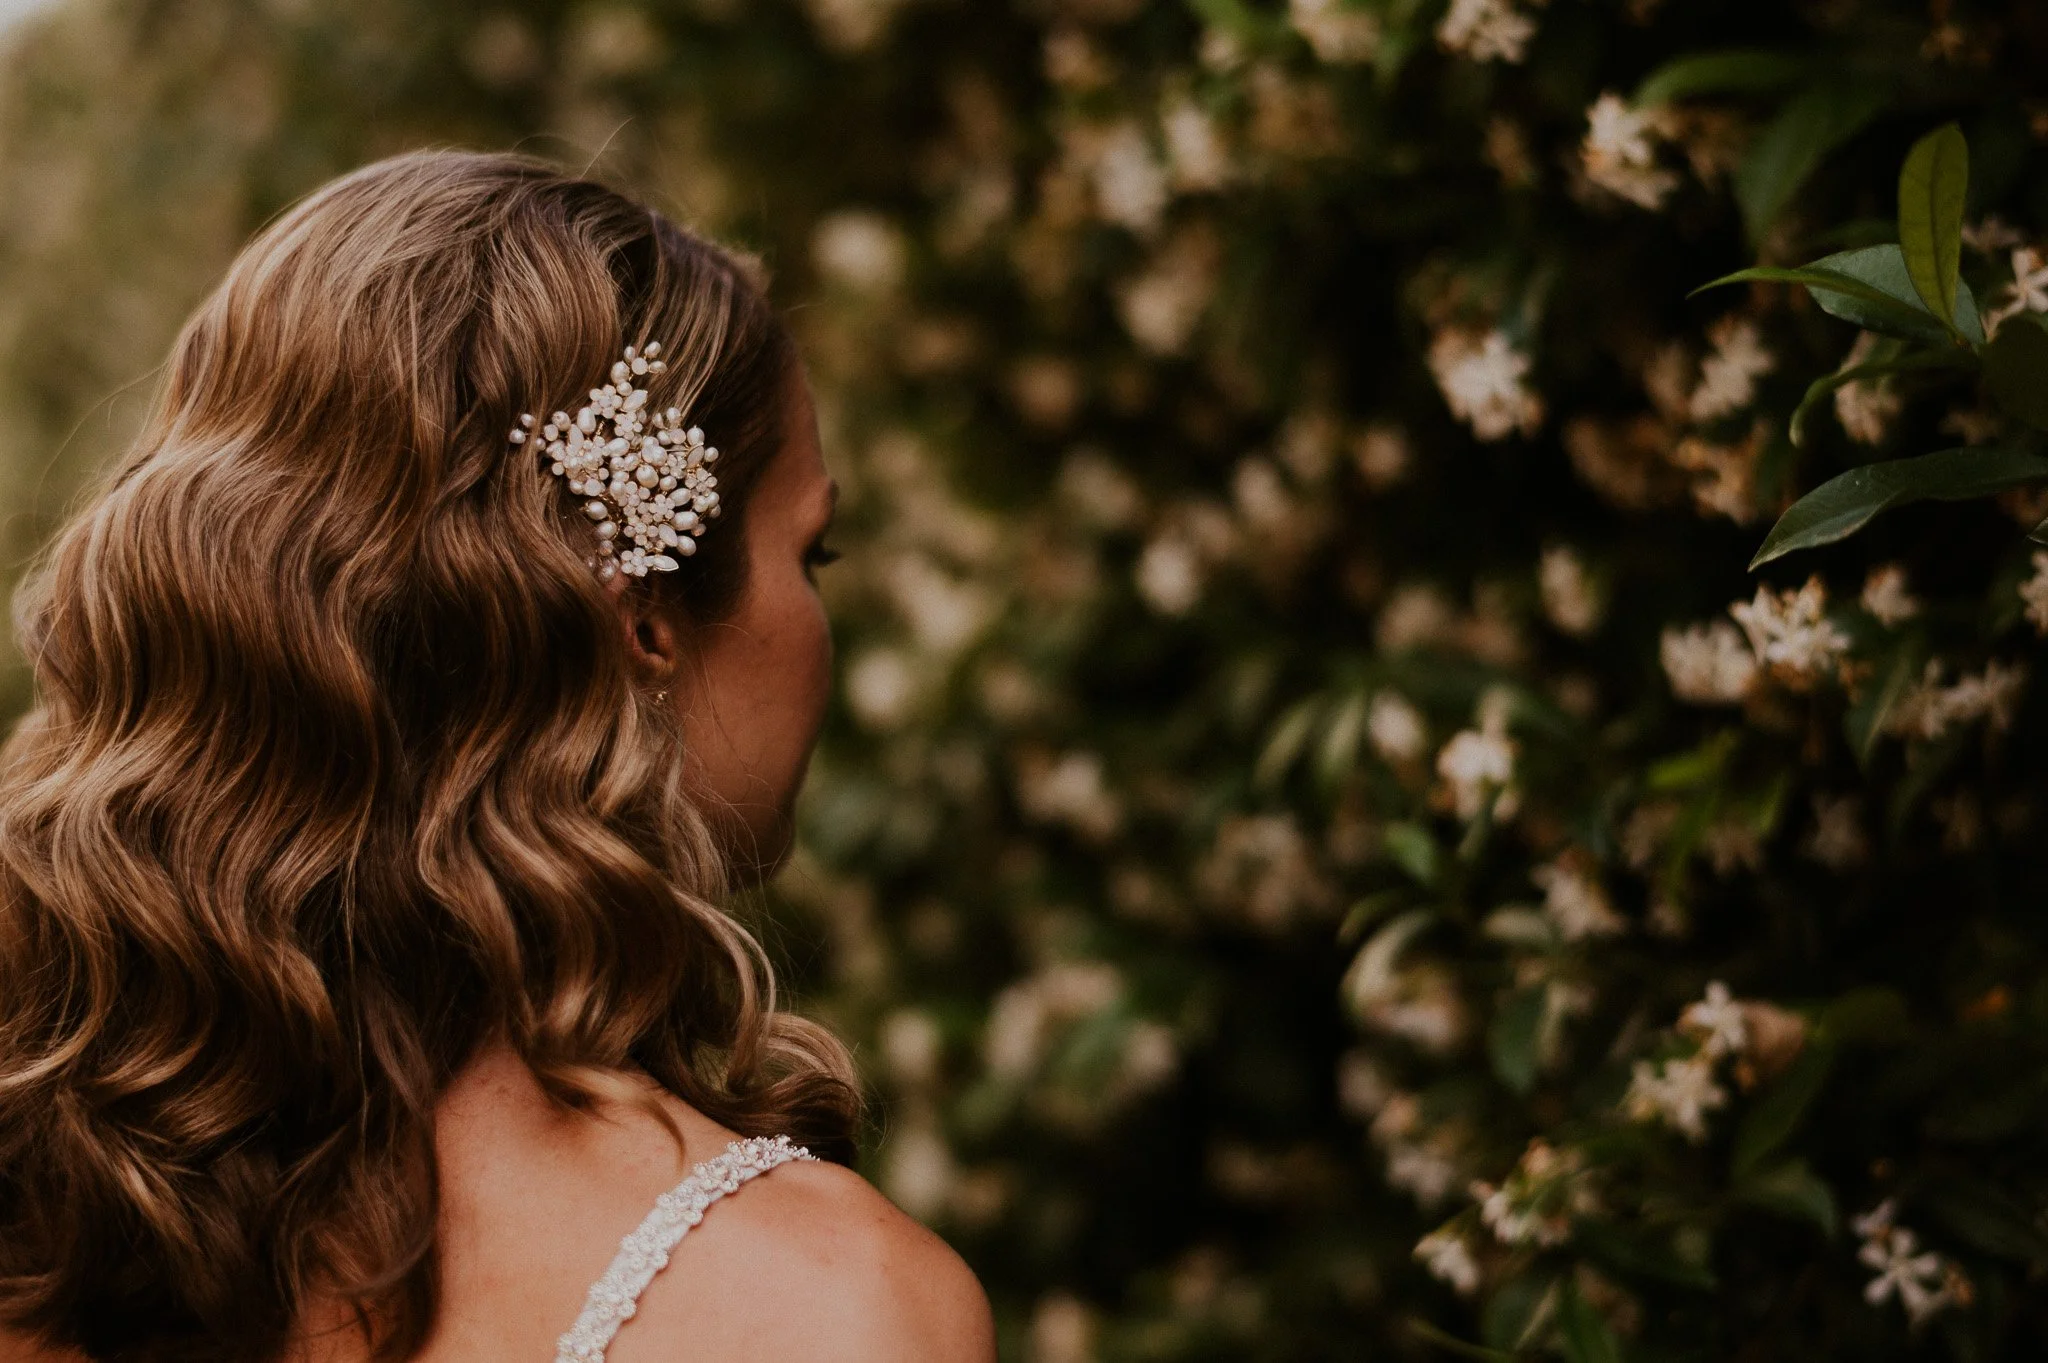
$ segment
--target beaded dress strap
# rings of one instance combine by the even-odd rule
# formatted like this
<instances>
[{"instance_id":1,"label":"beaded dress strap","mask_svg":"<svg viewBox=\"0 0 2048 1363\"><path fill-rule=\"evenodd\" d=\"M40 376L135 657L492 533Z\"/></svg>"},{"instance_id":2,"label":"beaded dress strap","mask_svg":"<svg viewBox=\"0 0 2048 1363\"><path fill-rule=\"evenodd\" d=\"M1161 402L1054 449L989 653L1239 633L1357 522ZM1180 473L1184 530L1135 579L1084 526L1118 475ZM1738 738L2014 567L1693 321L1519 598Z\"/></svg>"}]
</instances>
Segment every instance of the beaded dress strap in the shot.
<instances>
[{"instance_id":1,"label":"beaded dress strap","mask_svg":"<svg viewBox=\"0 0 2048 1363\"><path fill-rule=\"evenodd\" d=\"M556 1363L603 1363L607 1348L624 1322L635 1314L638 1298L653 1278L665 1266L675 1245L699 1222L711 1204L757 1176L791 1160L814 1160L807 1148L793 1144L787 1136L749 1138L731 1142L723 1153L695 1166L689 1177L661 1196L640 1226L625 1237L607 1271L590 1289L584 1307L572 1327L559 1338Z\"/></svg>"}]
</instances>

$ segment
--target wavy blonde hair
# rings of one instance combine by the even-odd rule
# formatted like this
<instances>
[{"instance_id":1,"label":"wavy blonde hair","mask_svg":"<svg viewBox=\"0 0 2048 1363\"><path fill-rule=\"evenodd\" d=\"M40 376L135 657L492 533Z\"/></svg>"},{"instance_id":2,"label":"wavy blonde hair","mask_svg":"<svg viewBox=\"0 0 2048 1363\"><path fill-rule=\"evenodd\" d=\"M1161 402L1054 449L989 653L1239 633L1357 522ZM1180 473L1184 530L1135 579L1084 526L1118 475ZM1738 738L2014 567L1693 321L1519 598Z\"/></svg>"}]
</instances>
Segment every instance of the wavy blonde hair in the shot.
<instances>
[{"instance_id":1,"label":"wavy blonde hair","mask_svg":"<svg viewBox=\"0 0 2048 1363\"><path fill-rule=\"evenodd\" d=\"M772 973L756 941L722 909L728 869L684 782L679 728L634 688L617 615L586 564L588 526L531 454L505 437L520 412L574 408L627 343L660 340L670 366L653 393L714 435L727 514L665 590L689 620L717 619L743 589L745 505L755 477L780 444L794 350L751 265L608 189L521 157L429 151L376 163L328 185L261 232L179 335L155 410L133 450L48 547L17 599L18 628L36 677L36 702L0 754L0 1318L51 1343L109 1360L274 1359L316 1291L355 1301L381 1357L404 1357L423 1342L435 1308L433 1110L448 1079L487 1039L507 1038L552 1098L585 1109L608 1097L654 1106L633 1070L742 1133L788 1132L830 1156L849 1159L858 1093L845 1049L821 1029L776 1008Z\"/></svg>"}]
</instances>

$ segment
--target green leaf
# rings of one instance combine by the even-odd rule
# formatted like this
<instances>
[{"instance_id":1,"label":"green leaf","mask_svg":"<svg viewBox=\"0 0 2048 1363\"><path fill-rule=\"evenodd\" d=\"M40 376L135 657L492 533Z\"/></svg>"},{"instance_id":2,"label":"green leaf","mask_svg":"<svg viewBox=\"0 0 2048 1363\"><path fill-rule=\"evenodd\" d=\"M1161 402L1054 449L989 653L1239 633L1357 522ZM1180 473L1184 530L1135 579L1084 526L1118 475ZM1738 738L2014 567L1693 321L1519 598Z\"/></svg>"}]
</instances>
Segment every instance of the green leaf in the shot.
<instances>
[{"instance_id":1,"label":"green leaf","mask_svg":"<svg viewBox=\"0 0 2048 1363\"><path fill-rule=\"evenodd\" d=\"M1915 288L1901 246L1882 244L1833 254L1811 263L1807 268L1848 277L1880 294L1898 307L1873 307L1866 292L1845 293L1825 286L1812 291L1817 304L1826 312L1867 329L1904 336L1942 346L1953 346L1958 332L1972 344L1981 344L1985 338L1974 295L1958 280L1949 326L1926 308Z\"/></svg>"},{"instance_id":2,"label":"green leaf","mask_svg":"<svg viewBox=\"0 0 2048 1363\"><path fill-rule=\"evenodd\" d=\"M1929 500L1967 500L2048 478L2048 458L1997 446L1946 450L1910 459L1886 461L1853 469L1826 482L1791 506L1772 528L1749 566L1753 569L1792 552L1839 541L1855 533L1881 512L1894 506Z\"/></svg>"},{"instance_id":3,"label":"green leaf","mask_svg":"<svg viewBox=\"0 0 2048 1363\"><path fill-rule=\"evenodd\" d=\"M1838 389L1854 382L1901 373L1934 370L1968 370L1975 366L1966 353L1950 348L1919 352L1895 358L1870 362L1824 375L1810 385L1789 423L1790 436L1795 445L1804 447L1807 425L1812 413Z\"/></svg>"},{"instance_id":4,"label":"green leaf","mask_svg":"<svg viewBox=\"0 0 2048 1363\"><path fill-rule=\"evenodd\" d=\"M1583 1220L1574 1225L1573 1244L1602 1266L1622 1275L1653 1279L1697 1290L1713 1290L1717 1284L1716 1277L1709 1267L1681 1257L1667 1244L1653 1239L1631 1235L1608 1223Z\"/></svg>"},{"instance_id":5,"label":"green leaf","mask_svg":"<svg viewBox=\"0 0 2048 1363\"><path fill-rule=\"evenodd\" d=\"M1451 1335L1425 1320L1411 1316L1407 1322L1408 1329L1419 1339L1448 1351L1458 1357L1477 1360L1481 1363L1516 1363L1516 1355L1470 1343Z\"/></svg>"},{"instance_id":6,"label":"green leaf","mask_svg":"<svg viewBox=\"0 0 2048 1363\"><path fill-rule=\"evenodd\" d=\"M1431 834L1420 825L1410 822L1389 824L1382 833L1382 845L1387 857L1424 887L1434 886L1439 877L1441 865L1440 849Z\"/></svg>"},{"instance_id":7,"label":"green leaf","mask_svg":"<svg viewBox=\"0 0 2048 1363\"><path fill-rule=\"evenodd\" d=\"M2002 409L2035 429L2048 430L2048 331L2034 315L2024 313L2007 319L1983 353L1984 384L1992 397Z\"/></svg>"},{"instance_id":8,"label":"green leaf","mask_svg":"<svg viewBox=\"0 0 2048 1363\"><path fill-rule=\"evenodd\" d=\"M1638 87L1631 102L1639 108L1707 94L1769 92L1795 83L1811 70L1811 61L1803 56L1767 50L1736 49L1699 53L1675 59L1656 69Z\"/></svg>"},{"instance_id":9,"label":"green leaf","mask_svg":"<svg viewBox=\"0 0 2048 1363\"><path fill-rule=\"evenodd\" d=\"M1537 1074L1539 1043L1548 989L1539 985L1513 991L1496 1011L1488 1031L1488 1049L1494 1072L1508 1088L1518 1094L1526 1094L1533 1088Z\"/></svg>"},{"instance_id":10,"label":"green leaf","mask_svg":"<svg viewBox=\"0 0 2048 1363\"><path fill-rule=\"evenodd\" d=\"M1901 170L1898 189L1900 249L1918 297L1936 317L1953 318L1956 304L1961 245L1961 230L1969 176L1969 154L1966 139L1953 122L1921 138L1910 151Z\"/></svg>"},{"instance_id":11,"label":"green leaf","mask_svg":"<svg viewBox=\"0 0 2048 1363\"><path fill-rule=\"evenodd\" d=\"M1918 1032L1905 998L1895 990L1881 986L1864 986L1846 992L1829 1003L1823 1011L1815 1028L1816 1038L1840 1043L1857 1042L1893 1044L1911 1039Z\"/></svg>"},{"instance_id":12,"label":"green leaf","mask_svg":"<svg viewBox=\"0 0 2048 1363\"><path fill-rule=\"evenodd\" d=\"M1619 1343L1607 1322L1592 1305L1584 1300L1574 1284L1567 1282L1561 1294L1558 1315L1559 1337L1568 1363L1621 1363L1622 1355Z\"/></svg>"},{"instance_id":13,"label":"green leaf","mask_svg":"<svg viewBox=\"0 0 2048 1363\"><path fill-rule=\"evenodd\" d=\"M1812 1039L1785 1073L1753 1105L1738 1129L1731 1159L1731 1174L1739 1180L1748 1176L1795 1133L1814 1100L1825 1085L1834 1058L1831 1046Z\"/></svg>"},{"instance_id":14,"label":"green leaf","mask_svg":"<svg viewBox=\"0 0 2048 1363\"><path fill-rule=\"evenodd\" d=\"M2048 1264L2048 1240L2037 1223L2035 1212L2005 1189L1981 1179L1951 1174L1922 1184L1913 1198L1917 1205L1925 1205L1950 1233L1983 1253L2032 1264Z\"/></svg>"},{"instance_id":15,"label":"green leaf","mask_svg":"<svg viewBox=\"0 0 2048 1363\"><path fill-rule=\"evenodd\" d=\"M1834 78L1813 85L1791 98L1754 144L1733 177L1734 189L1751 242L1761 242L1786 206L1828 153L1865 127L1889 103L1890 93L1880 85Z\"/></svg>"},{"instance_id":16,"label":"green leaf","mask_svg":"<svg viewBox=\"0 0 2048 1363\"><path fill-rule=\"evenodd\" d=\"M1844 735L1859 765L1867 765L1890 712L1920 677L1927 653L1925 638L1916 632L1904 636L1881 665L1881 674L1873 684L1867 684L1856 702L1844 715Z\"/></svg>"},{"instance_id":17,"label":"green leaf","mask_svg":"<svg viewBox=\"0 0 2048 1363\"><path fill-rule=\"evenodd\" d=\"M1323 713L1324 702L1321 696L1311 696L1293 705L1275 725L1253 768L1252 781L1255 787L1268 790L1278 785L1301 755Z\"/></svg>"},{"instance_id":18,"label":"green leaf","mask_svg":"<svg viewBox=\"0 0 2048 1363\"><path fill-rule=\"evenodd\" d=\"M1734 1196L1739 1200L1793 1219L1808 1221L1820 1229L1827 1238L1833 1239L1837 1232L1838 1217L1834 1196L1828 1185L1812 1173L1803 1160L1792 1160L1751 1176L1735 1186Z\"/></svg>"},{"instance_id":19,"label":"green leaf","mask_svg":"<svg viewBox=\"0 0 2048 1363\"><path fill-rule=\"evenodd\" d=\"M1334 790L1356 764L1368 710L1366 695L1362 691L1349 694L1337 707L1329 719L1316 754L1316 777L1324 790Z\"/></svg>"}]
</instances>

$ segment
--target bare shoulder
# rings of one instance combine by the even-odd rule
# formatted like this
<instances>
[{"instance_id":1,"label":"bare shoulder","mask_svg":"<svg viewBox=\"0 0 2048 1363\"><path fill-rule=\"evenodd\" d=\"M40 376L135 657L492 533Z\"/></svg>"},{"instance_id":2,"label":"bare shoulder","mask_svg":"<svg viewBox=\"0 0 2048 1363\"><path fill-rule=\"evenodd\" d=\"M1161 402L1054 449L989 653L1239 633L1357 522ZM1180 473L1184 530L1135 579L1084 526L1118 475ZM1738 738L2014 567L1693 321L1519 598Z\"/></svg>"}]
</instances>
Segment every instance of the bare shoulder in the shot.
<instances>
[{"instance_id":1,"label":"bare shoulder","mask_svg":"<svg viewBox=\"0 0 2048 1363\"><path fill-rule=\"evenodd\" d=\"M678 1248L670 1268L649 1288L638 1320L645 1333L628 1359L621 1337L618 1363L679 1357L813 1359L847 1363L988 1363L996 1356L988 1300L971 1270L942 1239L906 1215L852 1170L821 1162L787 1162L720 1203Z\"/></svg>"}]
</instances>

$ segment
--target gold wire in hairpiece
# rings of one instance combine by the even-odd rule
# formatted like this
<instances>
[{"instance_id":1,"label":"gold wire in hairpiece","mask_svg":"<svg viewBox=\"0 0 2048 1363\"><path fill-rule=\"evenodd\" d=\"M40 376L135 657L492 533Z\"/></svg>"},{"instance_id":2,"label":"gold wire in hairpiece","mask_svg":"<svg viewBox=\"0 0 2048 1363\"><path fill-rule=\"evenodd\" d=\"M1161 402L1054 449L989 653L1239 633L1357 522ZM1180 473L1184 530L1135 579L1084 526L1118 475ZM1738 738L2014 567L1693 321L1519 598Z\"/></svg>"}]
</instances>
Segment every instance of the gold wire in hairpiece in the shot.
<instances>
[{"instance_id":1,"label":"gold wire in hairpiece","mask_svg":"<svg viewBox=\"0 0 2048 1363\"><path fill-rule=\"evenodd\" d=\"M629 345L610 371L610 384L590 390L590 401L572 417L558 410L540 430L541 453L553 474L564 477L571 494L589 498L583 512L595 525L598 547L592 565L607 582L619 571L635 577L678 569L678 557L694 554L709 520L721 514L716 480L711 471L720 451L706 444L701 427L683 427L679 408L647 412L648 392L635 380L665 372L658 341L641 348ZM530 412L508 436L514 444L525 444L536 423Z\"/></svg>"}]
</instances>

